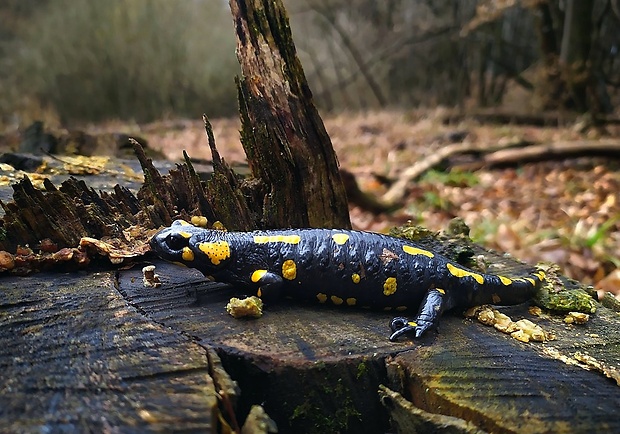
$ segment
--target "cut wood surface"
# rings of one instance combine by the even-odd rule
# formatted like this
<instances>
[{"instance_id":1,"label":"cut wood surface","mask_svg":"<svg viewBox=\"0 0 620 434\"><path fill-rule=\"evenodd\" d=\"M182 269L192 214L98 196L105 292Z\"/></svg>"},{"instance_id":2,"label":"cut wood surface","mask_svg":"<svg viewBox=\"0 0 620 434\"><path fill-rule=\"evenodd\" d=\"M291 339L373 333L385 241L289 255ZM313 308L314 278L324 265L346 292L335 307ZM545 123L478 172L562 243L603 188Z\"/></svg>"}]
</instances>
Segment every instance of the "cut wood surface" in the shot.
<instances>
[{"instance_id":1,"label":"cut wood surface","mask_svg":"<svg viewBox=\"0 0 620 434\"><path fill-rule=\"evenodd\" d=\"M453 320L444 323L433 344L400 354L392 360L390 369L403 376L405 394L414 405L427 411L440 413L461 418L488 432L499 433L523 432L536 433L619 432L620 422L613 415L620 404L620 388L616 382L596 373L575 365L568 365L557 358L564 356L568 362L575 362L574 353L581 352L602 360L618 369L617 357L620 340L618 314L601 308L587 326L563 326L560 318L548 323L538 321L543 327L557 333L557 340L546 343L523 344L505 335L499 335L495 329L477 324L457 325ZM530 317L523 306L501 309L512 317Z\"/></svg>"},{"instance_id":2,"label":"cut wood surface","mask_svg":"<svg viewBox=\"0 0 620 434\"><path fill-rule=\"evenodd\" d=\"M162 287L155 289L143 289L138 270L121 271L119 284L128 301L156 322L193 337L201 343L216 348L228 373L232 372L241 389L240 412L247 412L252 404L264 403L265 409L278 425L279 432L383 432L387 427L387 416L378 399L377 393L378 385L386 379L384 355L410 347L410 342L392 343L388 341L390 313L381 314L358 310L343 311L319 306L284 302L271 306L262 318L255 320L236 320L226 313L225 307L230 297L241 295L233 288L205 281L204 277L197 271L159 262L156 269L163 282Z\"/></svg>"},{"instance_id":3,"label":"cut wood surface","mask_svg":"<svg viewBox=\"0 0 620 434\"><path fill-rule=\"evenodd\" d=\"M83 430L172 430L204 431L210 429L217 402L206 353L212 347L220 357L224 368L241 387L236 417L242 421L253 404L264 404L265 410L277 422L280 432L388 432L391 405L382 406L378 391L380 383L395 390L424 412L455 417L489 432L619 432L620 420L612 416L620 404L620 387L594 368L598 365L617 372L620 337L619 315L601 306L586 325L564 325L562 315L543 319L527 314L527 305L501 309L515 318L527 317L558 337L547 343L523 343L462 316L460 312L444 315L437 332L430 332L421 340L388 341L388 323L393 313L343 309L288 302L270 306L259 320L235 320L224 311L229 297L239 293L233 288L209 282L196 271L156 261L163 287L144 288L140 268L103 273L41 274L25 278L9 277L0 280L0 431ZM586 356L591 359L589 364L576 364Z\"/></svg>"},{"instance_id":4,"label":"cut wood surface","mask_svg":"<svg viewBox=\"0 0 620 434\"><path fill-rule=\"evenodd\" d=\"M188 335L216 349L229 373L241 386L241 407L247 409L252 404L263 403L268 414L275 419L281 432L308 432L309 427L318 427L315 432L381 432L388 430L387 411L379 403L378 384L387 384L401 392L417 406L425 411L461 418L491 432L587 432L600 429L620 429L620 422L609 416L620 404L620 387L600 373L565 363L562 358L575 361L575 351L588 354L606 366L618 369L617 350L620 339L620 321L617 314L601 307L588 324L581 326L563 324L563 315L544 320L528 314L526 305L501 309L516 318L526 317L557 335L558 339L547 343L522 343L493 329L467 319L458 313L444 316L437 333L432 332L418 342L408 339L394 343L387 341L388 323L394 314L350 309L333 309L313 305L286 303L270 306L259 320L235 320L224 311L228 297L239 294L233 289L207 282L195 271L176 268L167 264L159 264L158 268L164 282L161 288L147 290L138 286L136 271L121 272L120 285L128 300L156 322Z\"/></svg>"},{"instance_id":5,"label":"cut wood surface","mask_svg":"<svg viewBox=\"0 0 620 434\"><path fill-rule=\"evenodd\" d=\"M217 408L214 385L209 373L206 350L191 339L146 317L125 301L114 285L114 273L41 274L27 278L7 277L0 280L0 432L131 432L189 430L208 432L213 426L212 414Z\"/></svg>"}]
</instances>

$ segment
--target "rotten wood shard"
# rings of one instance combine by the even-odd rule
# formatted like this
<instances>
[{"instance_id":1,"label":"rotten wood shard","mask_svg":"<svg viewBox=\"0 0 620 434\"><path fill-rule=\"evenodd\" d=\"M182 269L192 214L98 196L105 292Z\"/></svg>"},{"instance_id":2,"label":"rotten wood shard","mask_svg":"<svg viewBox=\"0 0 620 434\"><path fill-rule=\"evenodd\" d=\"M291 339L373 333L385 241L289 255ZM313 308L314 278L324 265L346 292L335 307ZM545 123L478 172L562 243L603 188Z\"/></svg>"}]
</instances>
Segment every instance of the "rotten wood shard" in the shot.
<instances>
[{"instance_id":1,"label":"rotten wood shard","mask_svg":"<svg viewBox=\"0 0 620 434\"><path fill-rule=\"evenodd\" d=\"M294 45L287 17L281 0L229 0L237 36L237 53L243 76L237 82L242 125L241 138L254 177L262 184L256 187L263 196L260 227L270 228L283 227L328 227L351 228L345 191L338 170L338 164L331 142L316 108Z\"/></svg>"}]
</instances>

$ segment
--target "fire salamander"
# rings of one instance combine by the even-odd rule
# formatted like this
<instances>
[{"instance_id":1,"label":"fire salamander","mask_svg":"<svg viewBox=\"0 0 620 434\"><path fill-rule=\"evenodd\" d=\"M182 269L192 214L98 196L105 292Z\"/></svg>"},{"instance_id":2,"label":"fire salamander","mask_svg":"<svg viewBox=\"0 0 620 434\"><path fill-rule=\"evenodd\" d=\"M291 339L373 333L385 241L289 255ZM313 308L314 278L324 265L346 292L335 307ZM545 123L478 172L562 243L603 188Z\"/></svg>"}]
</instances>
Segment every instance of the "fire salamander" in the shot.
<instances>
[{"instance_id":1,"label":"fire salamander","mask_svg":"<svg viewBox=\"0 0 620 434\"><path fill-rule=\"evenodd\" d=\"M507 305L521 303L532 297L546 276L543 271L534 271L526 277L515 278L479 273L452 262L447 258L406 240L376 233L330 229L312 229L242 232L229 232L199 228L179 219L171 225L156 234L150 242L152 248L161 258L195 268L217 281L229 283L250 290L267 302L284 296L326 304L362 307L392 311L419 309L414 321L400 316L391 321L392 334L389 340L394 340L405 333L412 333L417 338L436 324L442 312L457 306L466 307L490 303Z\"/></svg>"}]
</instances>

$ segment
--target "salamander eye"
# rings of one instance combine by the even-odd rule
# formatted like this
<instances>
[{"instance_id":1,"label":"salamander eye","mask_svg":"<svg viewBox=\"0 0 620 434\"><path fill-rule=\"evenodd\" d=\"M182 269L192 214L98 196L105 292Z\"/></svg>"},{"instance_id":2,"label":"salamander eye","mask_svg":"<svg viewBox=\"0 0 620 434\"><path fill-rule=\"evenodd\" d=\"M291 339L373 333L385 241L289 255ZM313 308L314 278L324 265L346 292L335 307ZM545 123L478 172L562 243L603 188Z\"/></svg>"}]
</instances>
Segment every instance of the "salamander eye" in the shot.
<instances>
[{"instance_id":1,"label":"salamander eye","mask_svg":"<svg viewBox=\"0 0 620 434\"><path fill-rule=\"evenodd\" d=\"M169 249L175 251L179 251L188 245L188 239L180 234L176 233L171 233L165 238L165 242Z\"/></svg>"}]
</instances>

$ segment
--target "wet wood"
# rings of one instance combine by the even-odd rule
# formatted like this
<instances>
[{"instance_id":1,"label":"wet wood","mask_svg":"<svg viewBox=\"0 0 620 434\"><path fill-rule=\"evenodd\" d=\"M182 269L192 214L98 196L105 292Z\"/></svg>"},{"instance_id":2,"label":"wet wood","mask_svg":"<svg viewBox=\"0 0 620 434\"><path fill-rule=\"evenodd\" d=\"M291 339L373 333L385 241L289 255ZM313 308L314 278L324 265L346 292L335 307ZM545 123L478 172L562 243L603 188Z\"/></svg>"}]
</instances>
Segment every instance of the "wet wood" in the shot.
<instances>
[{"instance_id":1,"label":"wet wood","mask_svg":"<svg viewBox=\"0 0 620 434\"><path fill-rule=\"evenodd\" d=\"M127 300L155 322L192 337L202 344L213 347L219 355L226 370L241 388L239 411L243 417L252 405L263 403L266 411L276 422L280 433L296 432L384 432L388 426L387 415L377 397L378 385L386 379L384 359L386 355L410 347L411 342L391 343L387 339L391 314L355 310L327 309L323 306L301 305L285 301L268 307L265 315L257 320L235 320L226 313L225 306L231 296L241 295L237 289L209 282L198 272L158 261L156 271L161 277L163 284L160 288L144 290L141 286L138 269L120 272L119 285Z\"/></svg>"},{"instance_id":2,"label":"wet wood","mask_svg":"<svg viewBox=\"0 0 620 434\"><path fill-rule=\"evenodd\" d=\"M150 320L126 302L115 287L113 272L95 274L77 273L60 275L40 274L28 278L4 277L0 283L0 432L62 432L147 431L170 432L175 430L209 432L214 426L213 414L218 414L214 383L210 376L206 349L188 337Z\"/></svg>"},{"instance_id":3,"label":"wet wood","mask_svg":"<svg viewBox=\"0 0 620 434\"><path fill-rule=\"evenodd\" d=\"M565 325L560 315L546 319L532 317L523 306L501 309L516 319L525 316L559 337L555 342L524 344L455 313L444 316L438 330L417 341L388 342L388 323L393 313L329 308L288 302L270 306L260 320L234 320L223 309L230 296L240 294L235 289L207 282L199 272L157 261L157 270L165 286L145 289L140 268L119 271L115 282L111 273L92 274L38 275L25 279L5 278L0 283L0 361L3 365L0 409L0 430L45 425L52 429L65 422L97 430L104 421L113 427L152 425L167 430L171 422L206 428L213 422L195 409L200 404L181 405L177 392L194 403L194 392L205 399L211 394L207 372L208 348L213 348L222 360L222 366L239 384L241 391L237 404L237 420L243 420L253 405L263 403L268 414L276 421L281 432L384 432L390 429L389 417L404 419L402 405L397 416L385 399L379 401L378 385L386 384L420 410L414 414L438 414L463 419L467 425L494 432L562 432L566 425L574 432L620 428L608 415L620 402L619 387L599 370L585 371L581 366L596 368L596 364L617 370L620 322L616 313L602 307L585 326ZM450 256L458 249L435 239L429 246ZM492 257L492 263L509 263L505 258ZM123 410L133 399L142 404ZM425 416L424 422L446 419ZM25 410L34 396L38 404ZM574 401L580 410L571 409Z\"/></svg>"},{"instance_id":4,"label":"wet wood","mask_svg":"<svg viewBox=\"0 0 620 434\"><path fill-rule=\"evenodd\" d=\"M558 358L556 352L566 356L567 360L574 362L576 352L586 353L618 369L618 346L620 342L618 314L601 308L586 326L564 326L559 318L542 325L558 334L558 339L544 344L523 344L493 329L474 324L458 324L453 321L444 322L432 345L424 346L400 354L390 362L388 370L401 380L405 396L417 407L428 412L461 418L488 432L501 433L523 432L528 433L564 432L568 433L615 432L620 429L620 422L611 416L620 404L620 389L615 382L596 372L585 370L583 366L570 365ZM524 306L501 309L513 317L530 317Z\"/></svg>"},{"instance_id":5,"label":"wet wood","mask_svg":"<svg viewBox=\"0 0 620 434\"><path fill-rule=\"evenodd\" d=\"M543 320L528 313L527 305L500 309L516 319L528 318L559 337L547 343L522 343L489 327L463 317L460 312L445 315L437 332L432 332L419 341L408 339L393 343L388 341L390 313L336 308L289 302L268 306L263 317L257 320L235 320L224 311L229 297L241 295L233 288L209 282L196 271L158 262L157 271L165 284L160 288L146 290L135 284L139 274L132 270L121 272L119 284L128 301L154 321L215 348L228 372L241 385L240 412L245 415L252 404L263 403L266 411L277 422L280 432L384 432L390 430L388 415L394 416L391 407L380 405L378 387L383 384L400 393L422 412L462 419L465 426L490 432L568 432L589 432L606 429L620 429L620 423L609 417L620 403L620 390L617 384L599 372L568 364L558 354L571 358L577 349L610 366L617 367L617 349L620 343L620 322L616 313L601 307L586 326L566 325L561 314Z\"/></svg>"}]
</instances>

